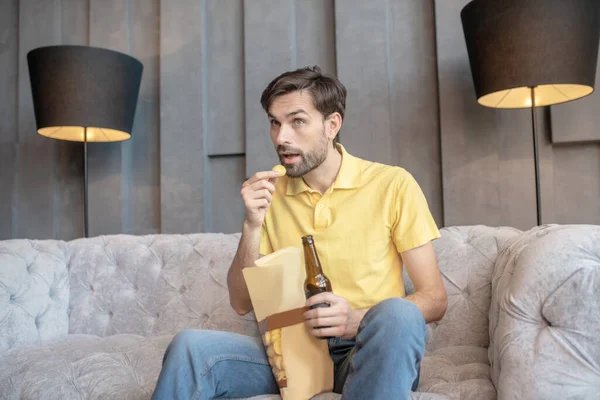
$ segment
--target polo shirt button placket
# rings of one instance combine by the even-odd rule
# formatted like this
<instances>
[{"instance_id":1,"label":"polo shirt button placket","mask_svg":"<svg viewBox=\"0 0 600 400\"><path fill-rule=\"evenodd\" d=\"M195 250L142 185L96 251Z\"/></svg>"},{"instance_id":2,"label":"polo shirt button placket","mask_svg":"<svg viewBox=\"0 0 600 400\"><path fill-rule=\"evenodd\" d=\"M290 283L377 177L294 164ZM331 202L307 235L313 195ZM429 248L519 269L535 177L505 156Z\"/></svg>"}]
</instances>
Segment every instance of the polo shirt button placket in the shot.
<instances>
[{"instance_id":1,"label":"polo shirt button placket","mask_svg":"<svg viewBox=\"0 0 600 400\"><path fill-rule=\"evenodd\" d=\"M314 217L315 225L315 229L323 229L327 227L327 218L326 213L322 212L326 209L322 203L318 203L315 209Z\"/></svg>"}]
</instances>

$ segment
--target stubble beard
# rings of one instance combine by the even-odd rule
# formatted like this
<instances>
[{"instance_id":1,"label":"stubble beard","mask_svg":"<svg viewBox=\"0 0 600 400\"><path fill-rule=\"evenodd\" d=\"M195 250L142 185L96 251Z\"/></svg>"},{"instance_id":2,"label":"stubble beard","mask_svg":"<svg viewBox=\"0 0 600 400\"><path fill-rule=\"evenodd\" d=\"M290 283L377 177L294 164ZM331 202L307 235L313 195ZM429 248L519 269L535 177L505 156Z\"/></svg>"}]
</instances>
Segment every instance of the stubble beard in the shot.
<instances>
[{"instance_id":1,"label":"stubble beard","mask_svg":"<svg viewBox=\"0 0 600 400\"><path fill-rule=\"evenodd\" d=\"M305 175L318 167L326 160L328 149L327 150L328 143L324 128L323 130L316 150L308 153L304 152L298 152L300 160L300 162L290 166L283 164L286 169L286 173L289 177L296 178L301 177ZM296 152L298 151L287 147L282 145L277 148L279 157L281 162L283 157L279 154L281 152L291 151Z\"/></svg>"}]
</instances>

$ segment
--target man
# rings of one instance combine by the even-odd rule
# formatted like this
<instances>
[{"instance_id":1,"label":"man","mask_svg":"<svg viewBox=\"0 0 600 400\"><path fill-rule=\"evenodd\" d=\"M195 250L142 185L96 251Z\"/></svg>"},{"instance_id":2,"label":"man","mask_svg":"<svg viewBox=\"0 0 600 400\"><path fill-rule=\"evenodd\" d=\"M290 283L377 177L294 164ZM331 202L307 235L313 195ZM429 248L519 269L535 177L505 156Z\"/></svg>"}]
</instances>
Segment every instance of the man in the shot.
<instances>
[{"instance_id":1,"label":"man","mask_svg":"<svg viewBox=\"0 0 600 400\"><path fill-rule=\"evenodd\" d=\"M346 89L335 77L322 74L318 66L284 73L272 81L262 93L261 103L269 118L271 138L287 175L282 177L274 171L259 171L243 184L241 192L246 210L239 247L228 274L228 285L231 305L241 316L253 310L242 272L261 256L287 246L300 246L302 235L313 234L325 273L331 280L334 293L321 293L307 300L306 306L326 302L331 307L311 309L304 314L306 327L314 336L327 337L335 369L335 391L347 399L406 399L418 385L420 362L424 352L426 323L441 319L447 306L446 292L442 282L432 244L439 234L421 190L411 174L401 168L370 162L350 155L337 139L344 118ZM223 332L188 330L177 335L167 349L162 372L154 395L155 399L180 398L185 399L238 398L279 392L260 339ZM402 273L403 263L416 291L406 297Z\"/></svg>"}]
</instances>

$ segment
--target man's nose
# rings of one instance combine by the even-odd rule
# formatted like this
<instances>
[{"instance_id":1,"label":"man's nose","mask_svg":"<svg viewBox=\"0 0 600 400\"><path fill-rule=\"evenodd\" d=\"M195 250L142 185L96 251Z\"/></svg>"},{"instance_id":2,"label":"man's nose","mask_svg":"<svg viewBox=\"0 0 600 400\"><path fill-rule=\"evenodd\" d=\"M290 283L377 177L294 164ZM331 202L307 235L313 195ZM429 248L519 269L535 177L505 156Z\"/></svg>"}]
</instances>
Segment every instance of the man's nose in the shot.
<instances>
[{"instance_id":1,"label":"man's nose","mask_svg":"<svg viewBox=\"0 0 600 400\"><path fill-rule=\"evenodd\" d=\"M277 135L275 139L276 143L274 144L279 145L290 144L292 141L293 134L293 130L290 126L286 124L282 124Z\"/></svg>"}]
</instances>

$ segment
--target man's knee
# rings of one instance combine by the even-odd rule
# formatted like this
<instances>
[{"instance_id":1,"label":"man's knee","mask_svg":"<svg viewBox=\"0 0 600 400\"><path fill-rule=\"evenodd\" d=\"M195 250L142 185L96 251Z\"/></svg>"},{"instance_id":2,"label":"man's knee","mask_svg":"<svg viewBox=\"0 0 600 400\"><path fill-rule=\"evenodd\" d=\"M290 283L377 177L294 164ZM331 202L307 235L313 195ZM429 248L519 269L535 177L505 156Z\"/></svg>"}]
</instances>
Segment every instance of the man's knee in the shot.
<instances>
[{"instance_id":1,"label":"man's knee","mask_svg":"<svg viewBox=\"0 0 600 400\"><path fill-rule=\"evenodd\" d=\"M189 351L195 344L202 340L201 336L203 331L199 330L192 329L188 329L180 332L175 335L171 341L167 348L166 353L173 352Z\"/></svg>"},{"instance_id":2,"label":"man's knee","mask_svg":"<svg viewBox=\"0 0 600 400\"><path fill-rule=\"evenodd\" d=\"M365 316L363 323L368 324L375 324L388 331L401 331L414 330L417 332L424 332L426 323L420 310L413 302L400 298L390 298L380 302L371 308Z\"/></svg>"}]
</instances>

